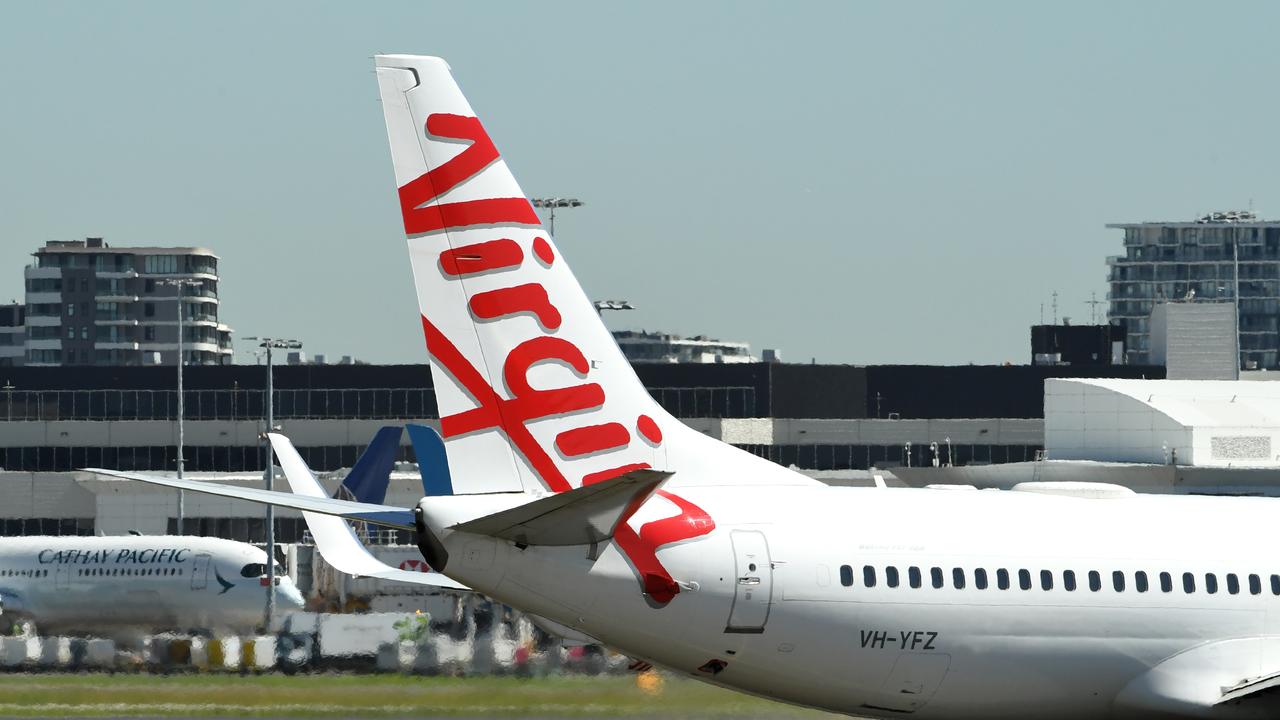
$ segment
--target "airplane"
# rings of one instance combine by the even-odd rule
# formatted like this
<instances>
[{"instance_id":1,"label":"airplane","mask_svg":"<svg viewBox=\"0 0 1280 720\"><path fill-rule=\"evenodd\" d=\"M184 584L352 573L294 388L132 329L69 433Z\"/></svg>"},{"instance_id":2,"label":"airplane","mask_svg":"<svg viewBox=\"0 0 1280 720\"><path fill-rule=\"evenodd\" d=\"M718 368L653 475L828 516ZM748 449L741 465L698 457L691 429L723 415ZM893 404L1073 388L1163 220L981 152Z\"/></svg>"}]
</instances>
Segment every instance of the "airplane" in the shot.
<instances>
[{"instance_id":1,"label":"airplane","mask_svg":"<svg viewBox=\"0 0 1280 720\"><path fill-rule=\"evenodd\" d=\"M643 389L441 58L379 54L375 65L451 477L450 493L425 496L412 508L261 491L118 472L96 472L300 509L313 521L359 520L413 530L420 550L437 575L646 661L717 685L804 706L879 718L1278 717L1280 707L1280 566L1273 530L1280 505L1267 498L1142 496L1114 488L1048 484L1029 492L828 486L701 434L669 415ZM285 436L269 437L294 490L315 480Z\"/></svg>"},{"instance_id":2,"label":"airplane","mask_svg":"<svg viewBox=\"0 0 1280 720\"><path fill-rule=\"evenodd\" d=\"M0 609L6 622L33 625L40 633L132 637L145 632L180 631L251 632L263 622L266 580L266 552L248 544L208 536L31 536L0 539ZM303 598L288 576L277 567L276 601L278 609L287 612L303 608Z\"/></svg>"}]
</instances>

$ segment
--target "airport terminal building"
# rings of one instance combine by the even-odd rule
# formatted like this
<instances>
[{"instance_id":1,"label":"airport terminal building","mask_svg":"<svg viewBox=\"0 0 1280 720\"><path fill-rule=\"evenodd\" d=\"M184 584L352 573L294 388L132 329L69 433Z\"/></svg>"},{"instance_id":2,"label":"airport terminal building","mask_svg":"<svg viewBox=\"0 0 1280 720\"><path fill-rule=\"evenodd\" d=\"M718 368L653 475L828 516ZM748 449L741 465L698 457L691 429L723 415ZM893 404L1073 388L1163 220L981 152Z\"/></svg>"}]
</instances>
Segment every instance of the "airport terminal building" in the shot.
<instances>
[{"instance_id":1,"label":"airport terminal building","mask_svg":"<svg viewBox=\"0 0 1280 720\"><path fill-rule=\"evenodd\" d=\"M1031 461L1044 449L1044 380L1049 377L1161 378L1163 368L1124 366L889 366L809 365L756 362L736 364L637 364L635 369L653 397L677 418L705 433L783 465L814 472L944 464L967 465ZM177 468L175 368L144 367L12 368L0 374L0 516L5 534L124 532L144 521L152 533L175 528L176 506L171 492L73 474L78 467L165 472ZM275 420L318 474L352 466L379 427L410 422L439 423L427 365L289 365L275 368ZM185 465L188 473L234 473L245 483L260 482L265 455L262 443L266 366L188 366L185 375ZM252 540L262 538L261 510L226 500L188 499L189 531ZM301 537L301 520L283 511L276 520L282 542ZM406 438L399 459L417 461Z\"/></svg>"}]
</instances>

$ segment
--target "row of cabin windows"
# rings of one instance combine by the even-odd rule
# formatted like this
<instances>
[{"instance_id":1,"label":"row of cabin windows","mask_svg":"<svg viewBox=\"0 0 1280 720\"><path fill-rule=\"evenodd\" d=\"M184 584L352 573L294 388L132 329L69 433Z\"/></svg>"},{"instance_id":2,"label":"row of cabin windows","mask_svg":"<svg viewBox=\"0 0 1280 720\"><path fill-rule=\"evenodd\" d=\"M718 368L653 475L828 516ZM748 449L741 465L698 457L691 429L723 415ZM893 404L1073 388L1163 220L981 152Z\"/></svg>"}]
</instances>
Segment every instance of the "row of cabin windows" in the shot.
<instances>
[{"instance_id":1,"label":"row of cabin windows","mask_svg":"<svg viewBox=\"0 0 1280 720\"><path fill-rule=\"evenodd\" d=\"M1040 589L1047 591L1054 589L1057 577L1051 570L1040 570L1036 579L1028 569L1018 569L1016 573L1018 588L1031 591L1037 578ZM898 567L888 566L883 569L884 585L893 588L899 587L903 578ZM1140 594L1152 589L1147 571L1137 571L1132 574L1132 586ZM990 576L985 568L972 569L972 586L983 591L990 586ZM953 568L950 573L952 587L963 590L968 584L969 574L964 568ZM923 588L924 580L921 568L913 566L906 570L906 581L910 588ZM1123 571L1113 571L1110 575L1110 586L1117 592L1124 592L1128 584L1128 575ZM940 589L946 586L946 574L941 567L928 568L930 586ZM1263 593L1263 579L1258 573L1245 576L1248 594L1259 595ZM867 565L862 568L863 587L874 588L879 580L876 566ZM995 586L1002 591L1012 587L1011 571L1001 568L995 571ZM1103 574L1095 570L1086 572L1087 588L1094 593L1103 589ZM1063 570L1061 574L1061 587L1067 591L1076 591L1078 586L1077 576L1074 570ZM1220 589L1218 574L1206 572L1203 576L1203 591L1215 595ZM1241 577L1234 573L1224 575L1227 594L1237 595L1242 591ZM1175 586L1174 575L1168 572L1160 572L1157 576L1160 592L1173 593ZM1197 574L1185 572L1180 576L1182 591L1188 594L1197 592ZM852 566L844 565L840 567L840 583L848 588L854 585L855 574ZM1280 596L1280 573L1269 576L1269 588L1272 595Z\"/></svg>"},{"instance_id":2,"label":"row of cabin windows","mask_svg":"<svg viewBox=\"0 0 1280 720\"><path fill-rule=\"evenodd\" d=\"M0 577L43 577L48 575L48 569L6 569L0 571Z\"/></svg>"},{"instance_id":3,"label":"row of cabin windows","mask_svg":"<svg viewBox=\"0 0 1280 720\"><path fill-rule=\"evenodd\" d=\"M184 575L183 570L178 568L77 568L77 576L161 576ZM2 569L0 573L0 577L47 577L49 573L48 569Z\"/></svg>"},{"instance_id":4,"label":"row of cabin windows","mask_svg":"<svg viewBox=\"0 0 1280 720\"><path fill-rule=\"evenodd\" d=\"M176 575L180 576L184 574L180 568L79 568L76 575L83 576L171 576Z\"/></svg>"}]
</instances>

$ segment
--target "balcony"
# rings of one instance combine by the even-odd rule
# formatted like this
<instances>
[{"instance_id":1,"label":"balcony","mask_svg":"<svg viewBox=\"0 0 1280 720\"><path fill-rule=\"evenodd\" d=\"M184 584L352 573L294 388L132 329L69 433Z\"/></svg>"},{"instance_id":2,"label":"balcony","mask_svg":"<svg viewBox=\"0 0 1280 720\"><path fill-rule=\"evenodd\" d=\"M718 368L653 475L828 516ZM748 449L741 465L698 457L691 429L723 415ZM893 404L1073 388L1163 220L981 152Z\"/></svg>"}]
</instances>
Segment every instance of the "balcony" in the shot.
<instances>
[{"instance_id":1,"label":"balcony","mask_svg":"<svg viewBox=\"0 0 1280 720\"><path fill-rule=\"evenodd\" d=\"M62 278L62 267L46 267L26 266L24 273L25 278L32 279L39 279Z\"/></svg>"}]
</instances>

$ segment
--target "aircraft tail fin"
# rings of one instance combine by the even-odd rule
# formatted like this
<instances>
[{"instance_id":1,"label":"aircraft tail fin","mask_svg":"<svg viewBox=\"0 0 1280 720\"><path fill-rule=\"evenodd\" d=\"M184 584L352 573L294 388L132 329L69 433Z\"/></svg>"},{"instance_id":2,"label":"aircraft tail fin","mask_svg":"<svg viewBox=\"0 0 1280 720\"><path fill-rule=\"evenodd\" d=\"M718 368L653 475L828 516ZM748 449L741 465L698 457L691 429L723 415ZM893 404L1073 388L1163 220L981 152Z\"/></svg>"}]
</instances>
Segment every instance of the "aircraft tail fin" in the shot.
<instances>
[{"instance_id":1,"label":"aircraft tail fin","mask_svg":"<svg viewBox=\"0 0 1280 720\"><path fill-rule=\"evenodd\" d=\"M398 452L403 430L400 426L387 426L379 429L365 450L343 480L336 496L348 495L347 499L352 499L359 502L382 504L385 499L390 477Z\"/></svg>"},{"instance_id":2,"label":"aircraft tail fin","mask_svg":"<svg viewBox=\"0 0 1280 720\"><path fill-rule=\"evenodd\" d=\"M524 491L565 491L641 468L668 469L666 445L679 426L646 392L575 277L441 58L386 54L375 59L377 74L414 279L430 361L454 494Z\"/></svg>"},{"instance_id":3,"label":"aircraft tail fin","mask_svg":"<svg viewBox=\"0 0 1280 720\"><path fill-rule=\"evenodd\" d=\"M454 491L444 441L439 432L428 426L409 423L406 427L416 456L425 497L453 495Z\"/></svg>"}]
</instances>

